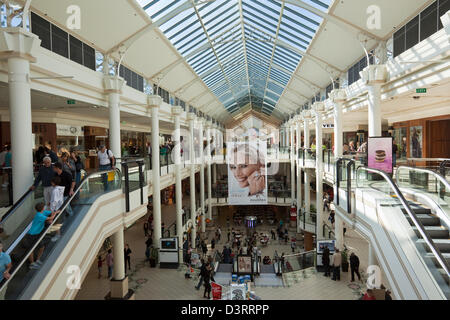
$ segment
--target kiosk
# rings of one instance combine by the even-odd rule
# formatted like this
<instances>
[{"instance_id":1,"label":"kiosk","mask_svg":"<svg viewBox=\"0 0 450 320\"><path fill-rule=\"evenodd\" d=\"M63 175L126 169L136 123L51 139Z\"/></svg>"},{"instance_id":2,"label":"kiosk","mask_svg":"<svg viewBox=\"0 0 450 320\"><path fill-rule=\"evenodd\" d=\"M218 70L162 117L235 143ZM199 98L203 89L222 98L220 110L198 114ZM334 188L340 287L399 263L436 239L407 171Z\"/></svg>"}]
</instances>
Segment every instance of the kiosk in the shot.
<instances>
[{"instance_id":1,"label":"kiosk","mask_svg":"<svg viewBox=\"0 0 450 320\"><path fill-rule=\"evenodd\" d=\"M160 268L170 268L174 269L178 268L180 262L178 253L179 247L178 240L177 236L172 238L160 238Z\"/></svg>"},{"instance_id":2,"label":"kiosk","mask_svg":"<svg viewBox=\"0 0 450 320\"><path fill-rule=\"evenodd\" d=\"M321 271L323 269L322 256L325 247L328 247L330 251L330 260L333 253L334 255L335 249L335 240L318 240L317 243L317 262L316 264L317 270Z\"/></svg>"}]
</instances>

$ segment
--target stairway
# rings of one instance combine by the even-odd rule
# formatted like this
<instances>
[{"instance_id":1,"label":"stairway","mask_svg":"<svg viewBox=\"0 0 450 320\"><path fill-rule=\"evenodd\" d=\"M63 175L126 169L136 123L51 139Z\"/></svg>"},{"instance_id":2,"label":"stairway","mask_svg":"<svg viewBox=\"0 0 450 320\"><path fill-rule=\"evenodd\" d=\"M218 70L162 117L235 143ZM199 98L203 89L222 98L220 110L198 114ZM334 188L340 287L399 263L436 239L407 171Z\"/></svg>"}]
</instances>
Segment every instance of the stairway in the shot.
<instances>
[{"instance_id":1,"label":"stairway","mask_svg":"<svg viewBox=\"0 0 450 320\"><path fill-rule=\"evenodd\" d=\"M409 205L420 221L424 225L425 230L442 254L445 260L450 263L450 234L448 228L442 224L440 219L432 213L430 209L413 202L409 201ZM436 258L433 254L418 230L404 208L402 208L402 212L405 214L408 221L418 237L417 243L418 247L423 246L427 252L423 260L431 260L433 264L437 267L439 272L449 285L449 278L439 264ZM450 299L450 289L447 285L447 290L444 291L445 295Z\"/></svg>"}]
</instances>

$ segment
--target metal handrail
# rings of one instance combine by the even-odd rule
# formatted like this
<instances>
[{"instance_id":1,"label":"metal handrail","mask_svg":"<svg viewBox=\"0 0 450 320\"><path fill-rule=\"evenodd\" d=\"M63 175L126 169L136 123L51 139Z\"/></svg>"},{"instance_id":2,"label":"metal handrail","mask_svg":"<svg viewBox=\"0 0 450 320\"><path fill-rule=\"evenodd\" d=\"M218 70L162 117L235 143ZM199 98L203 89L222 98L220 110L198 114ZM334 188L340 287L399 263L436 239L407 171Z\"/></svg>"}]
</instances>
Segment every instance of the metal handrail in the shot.
<instances>
[{"instance_id":1,"label":"metal handrail","mask_svg":"<svg viewBox=\"0 0 450 320\"><path fill-rule=\"evenodd\" d=\"M0 225L4 223L17 209L34 191L30 189L28 189L22 197L15 203L12 206L2 217L0 220Z\"/></svg>"},{"instance_id":2,"label":"metal handrail","mask_svg":"<svg viewBox=\"0 0 450 320\"><path fill-rule=\"evenodd\" d=\"M65 213L65 210L84 185L85 185L91 176L97 175L106 174L110 172L115 172L121 174L120 170L116 168L117 169L97 172L89 174L80 184L77 188L73 195L68 198L63 204L61 208L59 209L60 213L54 217L52 223L48 224L41 234L39 238L31 248L27 252L23 257L21 261L17 265L13 266L13 270L9 279L7 279L4 283L0 285L0 293L4 289L7 284L14 278L15 274L19 271L22 266L28 259L29 255L33 253L37 246L43 239L46 235L48 231L54 225L61 215ZM22 233L20 237L22 238L18 241L14 241L15 245L11 250L11 246L8 250L10 252L22 241L26 234L27 233ZM118 180L121 181L121 179Z\"/></svg>"},{"instance_id":3,"label":"metal handrail","mask_svg":"<svg viewBox=\"0 0 450 320\"><path fill-rule=\"evenodd\" d=\"M437 179L444 185L446 189L450 190L450 183L440 174L436 172L429 169L412 167L408 166L399 166L397 169L397 173L402 169L403 168L420 172L431 174ZM397 174L395 178L397 183L399 183L399 175Z\"/></svg>"},{"instance_id":4,"label":"metal handrail","mask_svg":"<svg viewBox=\"0 0 450 320\"><path fill-rule=\"evenodd\" d=\"M309 250L311 251L300 252L302 253L297 253L289 255L285 255L284 258L299 256L304 255L311 253L315 253L317 251L313 250Z\"/></svg>"},{"instance_id":5,"label":"metal handrail","mask_svg":"<svg viewBox=\"0 0 450 320\"><path fill-rule=\"evenodd\" d=\"M449 268L450 269L448 262L444 258L442 254L428 234L426 233L423 225L409 205L402 193L398 187L389 175L382 171L375 169L364 167L357 167L357 183L359 179L358 171L363 170L373 173L378 174L383 177L394 191L397 197L400 201L404 207L407 213L411 219L421 235L437 260L448 276L450 276Z\"/></svg>"}]
</instances>

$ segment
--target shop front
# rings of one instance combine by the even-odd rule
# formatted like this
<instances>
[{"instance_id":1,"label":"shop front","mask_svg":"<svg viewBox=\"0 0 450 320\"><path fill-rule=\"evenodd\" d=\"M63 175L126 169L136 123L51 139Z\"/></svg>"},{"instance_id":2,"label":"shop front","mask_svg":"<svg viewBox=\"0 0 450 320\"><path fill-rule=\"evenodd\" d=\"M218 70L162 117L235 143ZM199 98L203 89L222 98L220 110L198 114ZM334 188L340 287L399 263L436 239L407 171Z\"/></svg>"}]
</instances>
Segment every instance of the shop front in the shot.
<instances>
[{"instance_id":1,"label":"shop front","mask_svg":"<svg viewBox=\"0 0 450 320\"><path fill-rule=\"evenodd\" d=\"M122 154L123 157L130 156L142 156L146 154L147 146L146 148L147 142L151 142L151 137L149 133L128 131L121 130L121 134Z\"/></svg>"}]
</instances>

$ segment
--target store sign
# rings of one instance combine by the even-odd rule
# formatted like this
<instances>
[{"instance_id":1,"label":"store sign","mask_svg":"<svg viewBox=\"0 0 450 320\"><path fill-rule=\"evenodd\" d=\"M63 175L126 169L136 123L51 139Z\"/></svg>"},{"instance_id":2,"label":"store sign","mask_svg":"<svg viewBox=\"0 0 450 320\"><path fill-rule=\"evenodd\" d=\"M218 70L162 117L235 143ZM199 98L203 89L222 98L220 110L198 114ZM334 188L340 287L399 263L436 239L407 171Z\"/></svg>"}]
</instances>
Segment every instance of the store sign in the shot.
<instances>
[{"instance_id":1,"label":"store sign","mask_svg":"<svg viewBox=\"0 0 450 320\"><path fill-rule=\"evenodd\" d=\"M334 124L323 124L323 128L334 128Z\"/></svg>"},{"instance_id":2,"label":"store sign","mask_svg":"<svg viewBox=\"0 0 450 320\"><path fill-rule=\"evenodd\" d=\"M379 170L389 174L393 172L393 137L370 137L368 140L368 167L370 168Z\"/></svg>"},{"instance_id":3,"label":"store sign","mask_svg":"<svg viewBox=\"0 0 450 320\"><path fill-rule=\"evenodd\" d=\"M57 124L56 128L57 134L57 136L83 136L84 134L83 128L80 126L73 126L67 125Z\"/></svg>"}]
</instances>

